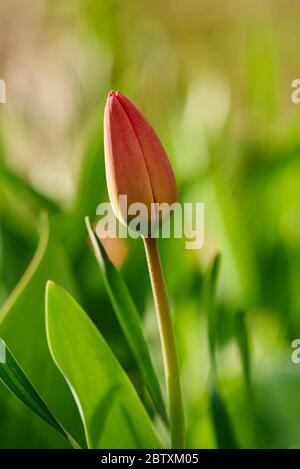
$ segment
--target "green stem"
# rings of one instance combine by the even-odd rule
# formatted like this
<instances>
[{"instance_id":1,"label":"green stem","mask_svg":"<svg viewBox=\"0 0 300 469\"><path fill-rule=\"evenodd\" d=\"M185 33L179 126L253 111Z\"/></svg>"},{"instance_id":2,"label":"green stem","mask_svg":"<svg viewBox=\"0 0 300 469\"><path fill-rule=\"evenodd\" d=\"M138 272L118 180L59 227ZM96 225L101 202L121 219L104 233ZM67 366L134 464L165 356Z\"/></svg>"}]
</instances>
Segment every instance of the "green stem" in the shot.
<instances>
[{"instance_id":1,"label":"green stem","mask_svg":"<svg viewBox=\"0 0 300 469\"><path fill-rule=\"evenodd\" d=\"M157 239L149 237L144 239L146 253L150 276L157 316L161 340L166 379L168 398L172 448L184 448L184 418L180 379L178 361L174 333L171 319L170 308L161 266L157 243Z\"/></svg>"}]
</instances>

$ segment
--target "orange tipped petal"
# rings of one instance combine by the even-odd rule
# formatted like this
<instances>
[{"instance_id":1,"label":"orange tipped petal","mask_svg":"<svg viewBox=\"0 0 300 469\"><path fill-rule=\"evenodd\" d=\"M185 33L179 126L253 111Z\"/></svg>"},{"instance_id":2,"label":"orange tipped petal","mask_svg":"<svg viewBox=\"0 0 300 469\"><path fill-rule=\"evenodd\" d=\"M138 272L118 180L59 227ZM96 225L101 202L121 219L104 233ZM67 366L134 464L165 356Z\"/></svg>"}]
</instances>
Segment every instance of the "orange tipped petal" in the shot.
<instances>
[{"instance_id":1,"label":"orange tipped petal","mask_svg":"<svg viewBox=\"0 0 300 469\"><path fill-rule=\"evenodd\" d=\"M153 199L152 190L147 170L141 149L132 125L125 111L119 102L115 93L110 92L106 104L104 120L104 136L105 158L106 175L109 195L112 205L116 213L123 221L127 221L127 214L120 213L119 200L119 195L127 195L127 202L128 206L133 203L138 202L144 203L149 210Z\"/></svg>"},{"instance_id":2,"label":"orange tipped petal","mask_svg":"<svg viewBox=\"0 0 300 469\"><path fill-rule=\"evenodd\" d=\"M155 202L161 203L163 202L172 203L176 201L176 183L174 175L166 153L158 137L153 129L140 112L129 100L118 91L116 96L126 113L133 127L141 148L146 165L150 181Z\"/></svg>"},{"instance_id":3,"label":"orange tipped petal","mask_svg":"<svg viewBox=\"0 0 300 469\"><path fill-rule=\"evenodd\" d=\"M108 96L105 110L104 123L105 164L108 189L110 200L117 216L126 223L128 219L127 213L123 213L119 205L119 195L127 195L127 207L136 202L145 204L148 211L148 221L150 221L152 202L173 204L176 200L176 181L166 153L155 132L135 106L119 92L111 91ZM164 219L169 213L167 209L160 219Z\"/></svg>"}]
</instances>

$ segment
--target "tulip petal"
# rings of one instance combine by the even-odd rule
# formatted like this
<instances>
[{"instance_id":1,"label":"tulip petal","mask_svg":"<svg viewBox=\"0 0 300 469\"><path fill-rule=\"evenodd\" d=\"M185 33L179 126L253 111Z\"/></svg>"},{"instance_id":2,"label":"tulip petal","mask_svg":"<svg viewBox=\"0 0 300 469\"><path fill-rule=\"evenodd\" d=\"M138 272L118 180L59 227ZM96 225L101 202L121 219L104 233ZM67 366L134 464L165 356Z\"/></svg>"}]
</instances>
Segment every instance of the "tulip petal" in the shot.
<instances>
[{"instance_id":1,"label":"tulip petal","mask_svg":"<svg viewBox=\"0 0 300 469\"><path fill-rule=\"evenodd\" d=\"M113 208L118 216L125 222L127 221L127 213L121 213L121 207L119 207L119 195L127 195L127 205L138 202L145 204L149 212L151 205L154 201L150 180L141 148L132 125L127 115L116 96L112 91L108 97L105 110L104 123L104 135L106 175L109 195Z\"/></svg>"},{"instance_id":2,"label":"tulip petal","mask_svg":"<svg viewBox=\"0 0 300 469\"><path fill-rule=\"evenodd\" d=\"M146 165L151 184L154 201L158 203L162 203L165 202L171 204L176 201L176 183L174 175L166 153L158 137L153 129L145 119L138 109L124 96L118 91L116 94L117 99L122 106L133 127L141 148Z\"/></svg>"}]
</instances>

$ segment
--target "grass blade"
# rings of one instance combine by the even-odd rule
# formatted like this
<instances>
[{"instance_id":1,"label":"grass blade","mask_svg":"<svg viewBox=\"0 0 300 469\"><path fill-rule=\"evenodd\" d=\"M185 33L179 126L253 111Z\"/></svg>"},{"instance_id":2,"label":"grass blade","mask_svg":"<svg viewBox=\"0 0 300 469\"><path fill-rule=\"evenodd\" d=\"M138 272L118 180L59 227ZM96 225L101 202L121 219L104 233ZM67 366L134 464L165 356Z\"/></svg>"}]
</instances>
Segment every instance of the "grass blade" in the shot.
<instances>
[{"instance_id":1,"label":"grass blade","mask_svg":"<svg viewBox=\"0 0 300 469\"><path fill-rule=\"evenodd\" d=\"M235 329L236 337L240 353L243 369L247 386L250 386L251 369L250 354L248 337L245 320L245 312L238 312L235 317Z\"/></svg>"},{"instance_id":2,"label":"grass blade","mask_svg":"<svg viewBox=\"0 0 300 469\"><path fill-rule=\"evenodd\" d=\"M216 291L221 259L221 256L218 252L211 263L208 270L206 280L206 307L208 318L208 333L209 349L211 365L211 386L210 393L212 417L216 440L218 448L238 448L237 442L229 414L228 413L226 406L218 389L216 354L217 340L217 330L218 318L216 304Z\"/></svg>"},{"instance_id":3,"label":"grass blade","mask_svg":"<svg viewBox=\"0 0 300 469\"><path fill-rule=\"evenodd\" d=\"M7 388L22 402L37 415L51 426L57 431L74 447L80 448L79 446L71 436L66 431L53 415L39 394L36 390L7 346L4 341L0 339L2 347L5 351L5 359L0 362L0 379Z\"/></svg>"},{"instance_id":4,"label":"grass blade","mask_svg":"<svg viewBox=\"0 0 300 469\"><path fill-rule=\"evenodd\" d=\"M251 354L246 321L246 317L245 312L241 311L236 314L235 319L235 333L237 341L241 359L243 371L245 377L246 389L246 396L248 405L249 417L249 421L252 428L253 440L253 444L256 448L260 441L260 434L259 427L257 423L255 399L251 376Z\"/></svg>"},{"instance_id":5,"label":"grass blade","mask_svg":"<svg viewBox=\"0 0 300 469\"><path fill-rule=\"evenodd\" d=\"M211 392L211 407L216 440L218 448L223 449L237 449L238 446L234 432L228 412L225 404L222 398L214 385Z\"/></svg>"},{"instance_id":6,"label":"grass blade","mask_svg":"<svg viewBox=\"0 0 300 469\"><path fill-rule=\"evenodd\" d=\"M216 310L215 305L216 289L219 270L220 268L221 256L218 252L214 258L208 270L207 277L207 283L206 306L208 318L208 330L209 348L211 363L214 372L216 366L216 359L215 355L216 349L216 340L217 318Z\"/></svg>"}]
</instances>

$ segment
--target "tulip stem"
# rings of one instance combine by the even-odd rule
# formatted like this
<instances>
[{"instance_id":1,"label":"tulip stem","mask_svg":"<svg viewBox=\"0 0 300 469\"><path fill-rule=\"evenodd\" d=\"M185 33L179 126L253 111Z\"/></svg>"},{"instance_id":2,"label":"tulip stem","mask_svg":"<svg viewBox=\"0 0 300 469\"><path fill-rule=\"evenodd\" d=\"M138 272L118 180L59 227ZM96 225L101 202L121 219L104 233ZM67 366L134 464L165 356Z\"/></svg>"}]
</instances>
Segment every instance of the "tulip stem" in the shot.
<instances>
[{"instance_id":1,"label":"tulip stem","mask_svg":"<svg viewBox=\"0 0 300 469\"><path fill-rule=\"evenodd\" d=\"M157 239L149 237L144 239L145 248L148 265L152 288L156 309L161 341L166 380L168 399L172 448L184 448L184 416L180 380L178 361L176 349L175 338L172 324L170 308L158 250Z\"/></svg>"}]
</instances>

